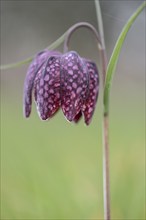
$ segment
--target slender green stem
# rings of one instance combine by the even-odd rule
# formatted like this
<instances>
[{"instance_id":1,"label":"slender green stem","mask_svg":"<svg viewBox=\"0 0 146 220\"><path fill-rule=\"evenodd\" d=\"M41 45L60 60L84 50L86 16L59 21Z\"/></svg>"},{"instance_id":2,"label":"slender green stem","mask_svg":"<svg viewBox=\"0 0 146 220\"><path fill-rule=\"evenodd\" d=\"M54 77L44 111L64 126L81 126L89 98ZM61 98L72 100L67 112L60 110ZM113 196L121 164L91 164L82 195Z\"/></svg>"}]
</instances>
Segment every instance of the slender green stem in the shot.
<instances>
[{"instance_id":1,"label":"slender green stem","mask_svg":"<svg viewBox=\"0 0 146 220\"><path fill-rule=\"evenodd\" d=\"M73 32L74 31L79 28L84 27L86 27L90 29L95 35L97 39L99 48L103 47L102 46L100 39L100 38L96 29L90 24L86 22L80 22L72 26L59 38L48 47L47 48L48 50L52 50L56 48L62 43L65 41L64 46L64 51L65 53L68 49L68 45L70 37ZM22 61L19 61L19 62L6 65L4 65L0 66L1 71L2 70L4 70L8 69L22 66L22 65L30 63L33 59L35 55L32 56Z\"/></svg>"},{"instance_id":2,"label":"slender green stem","mask_svg":"<svg viewBox=\"0 0 146 220\"><path fill-rule=\"evenodd\" d=\"M48 50L52 50L56 48L61 45L61 42L62 44L65 40L64 47L64 52L68 51L68 45L71 34L77 29L83 27L89 28L95 35L97 39L99 48L103 47L102 46L101 42L100 37L96 29L90 24L86 22L80 22L70 27L65 33L49 46L47 48ZM22 66L22 65L30 63L33 59L35 55L32 56L22 61L19 61L19 62L6 65L4 65L0 66L1 71L2 70L4 70L8 69Z\"/></svg>"},{"instance_id":3,"label":"slender green stem","mask_svg":"<svg viewBox=\"0 0 146 220\"><path fill-rule=\"evenodd\" d=\"M104 87L105 77L106 75L107 61L106 49L104 37L104 33L103 24L101 11L100 4L98 0L95 0L95 4L97 19L99 32L102 46L100 49L101 49L101 53L102 67L102 73L103 81L103 85Z\"/></svg>"},{"instance_id":4,"label":"slender green stem","mask_svg":"<svg viewBox=\"0 0 146 220\"><path fill-rule=\"evenodd\" d=\"M104 115L104 109L103 112L103 188L104 206L104 219L106 220L110 220L110 183L109 166L109 134L108 136L109 130L109 120L108 115ZM103 83L103 87L104 89L106 75L107 65L107 60L106 49L105 45L104 34L102 18L100 4L98 0L95 0L95 4L97 19L100 36L102 44L101 50L102 60L102 71Z\"/></svg>"},{"instance_id":5,"label":"slender green stem","mask_svg":"<svg viewBox=\"0 0 146 220\"><path fill-rule=\"evenodd\" d=\"M16 63L12 63L5 65L0 66L0 70L5 70L13 68L22 66L22 65L30 63L33 59L34 56L30 57L22 61L20 61Z\"/></svg>"},{"instance_id":6,"label":"slender green stem","mask_svg":"<svg viewBox=\"0 0 146 220\"><path fill-rule=\"evenodd\" d=\"M103 187L104 203L104 216L105 220L110 220L110 182L109 161L109 119L108 115L104 115L103 118Z\"/></svg>"},{"instance_id":7,"label":"slender green stem","mask_svg":"<svg viewBox=\"0 0 146 220\"><path fill-rule=\"evenodd\" d=\"M96 15L97 17L99 31L101 39L103 49L105 49L105 44L104 35L103 24L101 12L100 4L98 0L95 0Z\"/></svg>"},{"instance_id":8,"label":"slender green stem","mask_svg":"<svg viewBox=\"0 0 146 220\"><path fill-rule=\"evenodd\" d=\"M8 69L22 66L22 65L30 63L33 59L35 55L32 56L22 61L19 61L19 62L6 65L4 65L0 66L1 71L2 70L4 70ZM56 48L62 43L63 43L64 40L67 32L64 33L64 34L55 41L49 46L47 48L48 50L52 50Z\"/></svg>"},{"instance_id":9,"label":"slender green stem","mask_svg":"<svg viewBox=\"0 0 146 220\"><path fill-rule=\"evenodd\" d=\"M109 115L109 98L112 79L115 72L116 67L122 46L129 30L134 21L146 6L146 2L143 2L140 6L133 14L125 25L117 41L114 49L107 67L106 62L106 60L104 64L104 59L106 56L106 52L104 40L104 34L103 30L101 13L99 1L95 0L96 9L98 25L99 27L100 35L102 43L102 48L104 49L103 53L105 57L103 55L103 76L104 94L103 101L104 105L103 116L103 137L104 141L103 160L103 170L104 188L103 186L104 194L104 212L105 220L109 220L110 218L110 189L109 184L110 180L109 173L109 143L108 139L109 127L109 123L108 119ZM105 74L104 76L104 72L105 70Z\"/></svg>"}]
</instances>

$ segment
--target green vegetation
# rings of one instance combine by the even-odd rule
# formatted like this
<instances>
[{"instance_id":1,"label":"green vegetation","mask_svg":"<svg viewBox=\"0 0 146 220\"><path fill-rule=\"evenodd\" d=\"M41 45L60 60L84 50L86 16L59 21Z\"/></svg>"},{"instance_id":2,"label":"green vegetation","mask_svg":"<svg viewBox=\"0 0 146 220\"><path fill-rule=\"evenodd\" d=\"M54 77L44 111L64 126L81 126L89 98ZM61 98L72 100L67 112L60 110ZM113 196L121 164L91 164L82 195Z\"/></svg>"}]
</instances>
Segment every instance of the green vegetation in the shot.
<instances>
[{"instance_id":1,"label":"green vegetation","mask_svg":"<svg viewBox=\"0 0 146 220\"><path fill-rule=\"evenodd\" d=\"M61 112L48 122L41 122L34 109L30 119L26 120L22 116L21 100L13 103L8 98L3 95L1 114L1 181L2 185L1 202L1 218L4 219L55 219L85 219L99 219L103 218L102 183L102 161L101 118L101 110L99 110L99 102L91 126L85 127L81 121L78 126L68 123L64 118ZM111 191L112 219L144 219L144 198L145 194L144 181L144 121L143 98L138 98L135 104L134 99L128 102L129 98L121 102L120 99L126 95L122 94L120 98L112 103L110 123L111 127L110 138L111 152L110 150L111 172ZM122 106L127 100L127 108L123 110Z\"/></svg>"}]
</instances>

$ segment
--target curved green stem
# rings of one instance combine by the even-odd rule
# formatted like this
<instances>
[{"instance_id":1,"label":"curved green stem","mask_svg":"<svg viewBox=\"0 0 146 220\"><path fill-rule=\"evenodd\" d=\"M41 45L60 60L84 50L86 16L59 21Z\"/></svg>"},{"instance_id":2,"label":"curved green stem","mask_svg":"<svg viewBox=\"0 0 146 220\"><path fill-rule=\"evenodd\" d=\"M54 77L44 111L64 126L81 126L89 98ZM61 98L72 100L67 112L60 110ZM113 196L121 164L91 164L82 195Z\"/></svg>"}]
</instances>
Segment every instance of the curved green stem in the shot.
<instances>
[{"instance_id":1,"label":"curved green stem","mask_svg":"<svg viewBox=\"0 0 146 220\"><path fill-rule=\"evenodd\" d=\"M33 55L32 57L30 57L22 61L20 61L16 63L12 63L5 65L0 66L0 70L5 70L13 68L22 66L22 65L30 63L33 59Z\"/></svg>"},{"instance_id":2,"label":"curved green stem","mask_svg":"<svg viewBox=\"0 0 146 220\"><path fill-rule=\"evenodd\" d=\"M68 46L71 34L77 29L83 27L89 28L95 35L98 42L99 47L102 49L102 46L100 38L96 29L90 24L86 22L80 22L72 26L60 37L48 47L47 48L48 50L52 50L56 48L61 45L61 42L62 44L65 40L64 47L64 48L65 53L68 49ZM6 65L4 65L0 66L0 69L3 70L4 70L16 67L22 66L22 65L30 63L33 59L35 55L33 56L32 56L24 60L19 62Z\"/></svg>"},{"instance_id":3,"label":"curved green stem","mask_svg":"<svg viewBox=\"0 0 146 220\"><path fill-rule=\"evenodd\" d=\"M64 52L65 54L68 50L70 39L72 34L78 29L83 27L87 28L91 31L92 31L96 38L98 43L99 49L101 49L102 45L100 37L97 31L94 27L94 26L86 22L80 22L76 24L69 28L67 32L66 33L64 43Z\"/></svg>"},{"instance_id":4,"label":"curved green stem","mask_svg":"<svg viewBox=\"0 0 146 220\"><path fill-rule=\"evenodd\" d=\"M6 65L4 65L0 66L0 69L3 70L4 70L16 67L22 66L22 65L30 63L33 59L35 55L32 56L22 61L19 61L19 62ZM62 43L63 43L64 40L67 32L64 33L64 34L55 41L49 46L47 48L48 50L52 50L56 48Z\"/></svg>"}]
</instances>

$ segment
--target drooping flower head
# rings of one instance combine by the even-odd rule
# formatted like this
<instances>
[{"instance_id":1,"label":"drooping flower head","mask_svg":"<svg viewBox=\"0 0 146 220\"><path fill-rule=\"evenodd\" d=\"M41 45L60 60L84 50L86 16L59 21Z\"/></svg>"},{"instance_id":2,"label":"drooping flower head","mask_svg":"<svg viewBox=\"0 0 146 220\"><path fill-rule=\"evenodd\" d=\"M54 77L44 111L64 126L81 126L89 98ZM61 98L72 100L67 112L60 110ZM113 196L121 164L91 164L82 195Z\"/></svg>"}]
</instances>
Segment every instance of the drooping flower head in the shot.
<instances>
[{"instance_id":1,"label":"drooping flower head","mask_svg":"<svg viewBox=\"0 0 146 220\"><path fill-rule=\"evenodd\" d=\"M65 54L61 54L60 52L53 51L49 51L45 50L37 55L34 59L28 70L27 75L25 80L24 93L24 112L26 117L29 117L31 109L32 97L32 91L34 88L34 94L38 112L41 119L46 120L52 117L58 110L61 107L64 114L67 120L70 121L78 122L83 114L85 122L88 125L90 122L94 112L98 96L99 88L99 77L97 69L95 63L88 60L80 57L76 52L72 51Z\"/></svg>"}]
</instances>

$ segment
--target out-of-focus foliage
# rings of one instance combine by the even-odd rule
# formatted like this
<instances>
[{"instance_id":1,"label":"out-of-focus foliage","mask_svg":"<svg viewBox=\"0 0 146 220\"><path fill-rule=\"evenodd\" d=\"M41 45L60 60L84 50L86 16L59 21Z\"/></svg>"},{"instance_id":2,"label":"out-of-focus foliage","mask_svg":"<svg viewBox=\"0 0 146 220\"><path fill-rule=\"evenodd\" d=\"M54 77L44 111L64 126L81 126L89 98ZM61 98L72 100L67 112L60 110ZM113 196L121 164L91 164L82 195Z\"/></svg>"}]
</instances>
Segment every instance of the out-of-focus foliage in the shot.
<instances>
[{"instance_id":1,"label":"out-of-focus foliage","mask_svg":"<svg viewBox=\"0 0 146 220\"><path fill-rule=\"evenodd\" d=\"M64 118L61 112L53 119L47 122L41 122L37 115L33 112L32 116L29 120L23 119L21 108L17 109L20 103L15 103L17 108L10 104L2 103L2 119L1 124L2 128L1 135L2 140L1 157L2 168L1 179L2 186L1 199L2 219L51 219L55 218L60 219L66 219L76 218L81 219L86 218L88 219L97 218L101 219L103 211L102 202L102 163L101 126L100 117L95 116L91 126L85 127L81 121L78 126L68 123ZM144 155L144 131L143 112L136 109L131 113L130 109L124 112L118 108L118 113L114 109L110 121L111 126L110 139L111 149L110 153L111 169L111 191L112 213L113 219L144 219ZM100 114L98 109L95 114Z\"/></svg>"}]
</instances>

